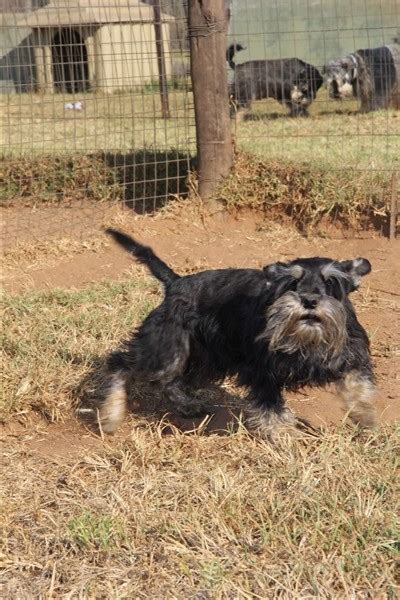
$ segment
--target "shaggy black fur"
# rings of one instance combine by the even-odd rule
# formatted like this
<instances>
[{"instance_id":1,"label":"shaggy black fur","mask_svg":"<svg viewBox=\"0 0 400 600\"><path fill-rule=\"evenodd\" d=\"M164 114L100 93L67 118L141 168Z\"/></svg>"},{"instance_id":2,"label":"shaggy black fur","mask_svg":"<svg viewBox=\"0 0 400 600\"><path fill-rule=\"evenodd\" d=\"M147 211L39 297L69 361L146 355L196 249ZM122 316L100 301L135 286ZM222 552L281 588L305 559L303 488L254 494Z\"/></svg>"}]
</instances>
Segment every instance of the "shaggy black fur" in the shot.
<instances>
[{"instance_id":1,"label":"shaggy black fur","mask_svg":"<svg viewBox=\"0 0 400 600\"><path fill-rule=\"evenodd\" d=\"M323 85L323 78L315 67L297 58L249 61L236 66L233 60L235 52L245 49L241 44L232 44L227 51L227 60L230 66L234 71L234 78L230 86L230 96L232 101L238 108L250 106L252 101L270 98L273 98L289 107L291 116L306 116L308 108L315 98L318 90Z\"/></svg>"},{"instance_id":2,"label":"shaggy black fur","mask_svg":"<svg viewBox=\"0 0 400 600\"><path fill-rule=\"evenodd\" d=\"M391 105L395 108L400 108L400 47L397 43L391 45L374 48L361 49L342 58L330 61L325 68L326 80L330 96L335 99L341 99L351 96L359 98L362 112L367 112L387 107Z\"/></svg>"},{"instance_id":3,"label":"shaggy black fur","mask_svg":"<svg viewBox=\"0 0 400 600\"><path fill-rule=\"evenodd\" d=\"M358 321L348 294L357 288L363 275L370 273L370 264L365 258L339 262L328 258L297 259L289 263L276 263L261 269L228 269L212 270L182 277L178 276L149 249L119 231L108 229L107 233L119 244L150 269L153 275L164 284L165 296L161 304L151 312L136 332L110 358L110 385L100 406L100 417L104 431L113 431L122 419L126 408L125 384L128 377L158 383L184 414L192 413L199 408L193 405L193 391L212 382L222 381L226 376L236 376L239 386L246 386L254 424L268 436L277 424L294 420L283 402L283 389L295 390L306 385L324 385L331 382L337 382L346 401L351 418L364 425L372 425L373 413L370 398L373 387L373 378L367 335Z\"/></svg>"}]
</instances>

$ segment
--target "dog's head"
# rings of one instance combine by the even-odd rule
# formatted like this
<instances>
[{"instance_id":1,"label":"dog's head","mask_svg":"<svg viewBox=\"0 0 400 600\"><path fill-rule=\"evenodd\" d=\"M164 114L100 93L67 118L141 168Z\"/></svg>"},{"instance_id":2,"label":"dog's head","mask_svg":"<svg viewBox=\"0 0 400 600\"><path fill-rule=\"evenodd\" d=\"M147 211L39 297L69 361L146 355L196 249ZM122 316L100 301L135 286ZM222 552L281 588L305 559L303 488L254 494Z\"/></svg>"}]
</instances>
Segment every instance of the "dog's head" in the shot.
<instances>
[{"instance_id":1,"label":"dog's head","mask_svg":"<svg viewBox=\"0 0 400 600\"><path fill-rule=\"evenodd\" d=\"M312 91L306 82L302 82L304 83L299 83L293 86L291 90L291 100L293 104L303 107L307 107L311 104L313 100L313 96Z\"/></svg>"},{"instance_id":2,"label":"dog's head","mask_svg":"<svg viewBox=\"0 0 400 600\"><path fill-rule=\"evenodd\" d=\"M318 90L321 86L323 82L322 78L317 70L310 66L306 66L297 73L291 89L291 102L303 107L308 107L314 100Z\"/></svg>"},{"instance_id":3,"label":"dog's head","mask_svg":"<svg viewBox=\"0 0 400 600\"><path fill-rule=\"evenodd\" d=\"M324 71L327 89L331 98L336 99L341 99L348 98L353 96L353 84L355 83L357 76L357 69L356 64L352 57L348 56L343 58L331 61L325 66Z\"/></svg>"},{"instance_id":4,"label":"dog's head","mask_svg":"<svg viewBox=\"0 0 400 600\"><path fill-rule=\"evenodd\" d=\"M357 258L353 260L337 261L325 258L305 258L286 263L278 262L264 268L265 275L271 286L272 299L267 312L267 320L265 330L258 338L268 341L270 350L293 354L300 351L302 355L314 354L325 362L339 356L347 339L347 312L349 304L347 298L350 293L358 288L362 277L371 271L371 265L367 259Z\"/></svg>"}]
</instances>

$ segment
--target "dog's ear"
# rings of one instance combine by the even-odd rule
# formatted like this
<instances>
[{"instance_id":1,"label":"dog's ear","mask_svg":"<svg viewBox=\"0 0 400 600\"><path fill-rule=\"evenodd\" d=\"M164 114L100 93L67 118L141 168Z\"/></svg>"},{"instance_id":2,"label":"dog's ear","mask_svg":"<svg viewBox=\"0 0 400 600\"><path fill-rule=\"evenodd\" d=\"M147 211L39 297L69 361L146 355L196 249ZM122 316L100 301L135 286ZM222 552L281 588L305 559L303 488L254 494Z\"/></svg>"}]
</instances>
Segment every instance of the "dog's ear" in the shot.
<instances>
[{"instance_id":1,"label":"dog's ear","mask_svg":"<svg viewBox=\"0 0 400 600\"><path fill-rule=\"evenodd\" d=\"M358 288L361 282L361 278L366 275L370 273L372 268L370 262L365 258L360 257L352 260L346 260L339 263L341 271L347 275L352 285L352 289L349 291L352 291Z\"/></svg>"},{"instance_id":2,"label":"dog's ear","mask_svg":"<svg viewBox=\"0 0 400 600\"><path fill-rule=\"evenodd\" d=\"M295 279L300 279L303 275L304 271L301 265L289 263L277 262L263 267L263 272L268 280L274 280L289 276Z\"/></svg>"}]
</instances>

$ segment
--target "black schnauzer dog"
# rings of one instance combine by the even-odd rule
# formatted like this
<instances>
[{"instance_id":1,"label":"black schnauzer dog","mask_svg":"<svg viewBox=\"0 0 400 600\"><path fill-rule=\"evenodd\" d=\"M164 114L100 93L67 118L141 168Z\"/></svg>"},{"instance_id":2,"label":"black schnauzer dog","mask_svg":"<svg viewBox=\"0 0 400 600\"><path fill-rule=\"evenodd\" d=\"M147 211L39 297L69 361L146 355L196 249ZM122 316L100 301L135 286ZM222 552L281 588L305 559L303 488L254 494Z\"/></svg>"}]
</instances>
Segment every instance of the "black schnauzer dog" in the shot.
<instances>
[{"instance_id":1,"label":"black schnauzer dog","mask_svg":"<svg viewBox=\"0 0 400 600\"><path fill-rule=\"evenodd\" d=\"M237 65L233 60L235 52L246 49L240 44L232 44L227 50L227 60L234 73L233 80L229 87L229 93L231 104L231 114L241 108L249 108L253 101L272 98L288 106L291 116L308 116L308 110L324 80L317 68L297 58L274 59L264 60L253 60Z\"/></svg>"},{"instance_id":2,"label":"black schnauzer dog","mask_svg":"<svg viewBox=\"0 0 400 600\"><path fill-rule=\"evenodd\" d=\"M369 427L374 425L375 419L373 402L374 378L370 358L367 334L358 321L348 295L358 288L361 278L372 270L369 261L363 258L338 262L328 258L305 258L286 263L278 262L261 269L223 269L206 271L181 277L156 256L151 249L142 245L119 231L108 229L107 233L164 284L165 296L161 304L151 312L138 329L109 359L109 378L104 397L99 404L99 419L104 432L113 432L123 419L127 409L126 382L131 375L137 381L153 382L161 386L168 398L174 402L181 413L188 417L197 411L194 392L209 383L222 381L226 376L236 376L238 384L247 388L251 423L266 437L270 437L278 426L295 424L295 418L285 405L282 393L284 389L295 390L307 385L320 386L334 382L345 402L350 418L360 426Z\"/></svg>"}]
</instances>

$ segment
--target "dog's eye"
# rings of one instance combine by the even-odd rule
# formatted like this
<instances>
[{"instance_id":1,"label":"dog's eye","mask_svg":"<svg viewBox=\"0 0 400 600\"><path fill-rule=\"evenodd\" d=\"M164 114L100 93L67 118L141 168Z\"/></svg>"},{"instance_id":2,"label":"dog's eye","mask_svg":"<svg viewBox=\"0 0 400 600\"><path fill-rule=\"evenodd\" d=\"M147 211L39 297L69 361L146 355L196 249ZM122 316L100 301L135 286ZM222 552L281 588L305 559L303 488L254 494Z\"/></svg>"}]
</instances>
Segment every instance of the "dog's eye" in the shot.
<instances>
[{"instance_id":1,"label":"dog's eye","mask_svg":"<svg viewBox=\"0 0 400 600\"><path fill-rule=\"evenodd\" d=\"M297 289L298 283L299 283L297 279L293 279L289 281L287 287L288 291L296 291Z\"/></svg>"},{"instance_id":2,"label":"dog's eye","mask_svg":"<svg viewBox=\"0 0 400 600\"><path fill-rule=\"evenodd\" d=\"M340 297L341 293L340 285L336 278L330 277L328 277L325 281L326 294L330 296L332 296L336 298Z\"/></svg>"},{"instance_id":3,"label":"dog's eye","mask_svg":"<svg viewBox=\"0 0 400 600\"><path fill-rule=\"evenodd\" d=\"M325 286L327 295L335 297L336 299L340 299L342 297L343 293L342 287L337 279L333 278L327 278L325 281Z\"/></svg>"},{"instance_id":4,"label":"dog's eye","mask_svg":"<svg viewBox=\"0 0 400 600\"><path fill-rule=\"evenodd\" d=\"M326 292L330 295L332 295L334 291L336 281L332 278L327 278L325 281Z\"/></svg>"}]
</instances>

